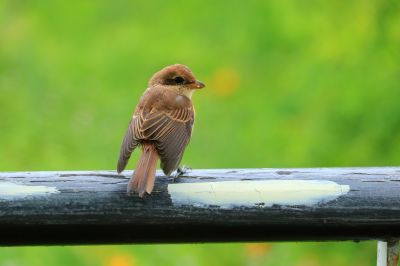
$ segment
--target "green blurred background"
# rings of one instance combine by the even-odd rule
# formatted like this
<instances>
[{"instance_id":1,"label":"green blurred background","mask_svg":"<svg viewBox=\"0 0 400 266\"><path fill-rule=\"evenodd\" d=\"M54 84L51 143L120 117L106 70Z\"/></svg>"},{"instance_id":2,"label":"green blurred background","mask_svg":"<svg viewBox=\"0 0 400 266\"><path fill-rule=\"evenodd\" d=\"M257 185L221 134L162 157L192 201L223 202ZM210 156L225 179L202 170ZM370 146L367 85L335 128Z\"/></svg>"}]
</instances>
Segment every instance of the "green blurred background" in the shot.
<instances>
[{"instance_id":1,"label":"green blurred background","mask_svg":"<svg viewBox=\"0 0 400 266\"><path fill-rule=\"evenodd\" d=\"M132 112L151 75L164 66L175 63L186 63L208 87L194 95L197 118L193 137L182 162L195 168L296 167L400 165L400 5L397 1L233 1L0 1L0 171L114 169L121 141ZM117 246L0 248L0 265L103 265L112 266L147 265L375 265L375 242L358 243L342 242L337 243L287 243ZM134 167L137 154L128 167Z\"/></svg>"}]
</instances>

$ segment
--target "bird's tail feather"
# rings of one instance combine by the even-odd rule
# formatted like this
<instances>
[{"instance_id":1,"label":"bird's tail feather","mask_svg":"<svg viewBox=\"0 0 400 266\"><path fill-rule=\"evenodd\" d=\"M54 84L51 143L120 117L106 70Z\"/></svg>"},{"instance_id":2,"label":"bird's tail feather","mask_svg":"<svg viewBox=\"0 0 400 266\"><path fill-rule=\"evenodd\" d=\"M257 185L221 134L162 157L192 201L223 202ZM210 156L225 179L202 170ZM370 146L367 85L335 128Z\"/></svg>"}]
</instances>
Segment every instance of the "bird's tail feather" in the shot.
<instances>
[{"instance_id":1,"label":"bird's tail feather","mask_svg":"<svg viewBox=\"0 0 400 266\"><path fill-rule=\"evenodd\" d=\"M143 197L146 192L150 194L152 191L154 186L156 169L157 168L158 154L153 144L149 143L142 143L142 153L136 168L131 179L130 180L128 185L127 192L130 193L134 191L138 192L139 196Z\"/></svg>"}]
</instances>

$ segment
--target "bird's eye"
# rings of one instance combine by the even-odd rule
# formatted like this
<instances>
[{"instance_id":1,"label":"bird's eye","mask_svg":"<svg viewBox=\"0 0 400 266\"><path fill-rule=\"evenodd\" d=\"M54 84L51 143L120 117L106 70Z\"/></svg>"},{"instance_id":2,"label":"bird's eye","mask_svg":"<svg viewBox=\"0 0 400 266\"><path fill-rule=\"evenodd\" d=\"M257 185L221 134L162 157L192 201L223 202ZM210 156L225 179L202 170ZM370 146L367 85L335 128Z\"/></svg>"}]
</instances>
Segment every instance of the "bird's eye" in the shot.
<instances>
[{"instance_id":1,"label":"bird's eye","mask_svg":"<svg viewBox=\"0 0 400 266\"><path fill-rule=\"evenodd\" d=\"M184 79L182 77L178 76L174 78L175 83L178 84L183 84L184 83Z\"/></svg>"}]
</instances>

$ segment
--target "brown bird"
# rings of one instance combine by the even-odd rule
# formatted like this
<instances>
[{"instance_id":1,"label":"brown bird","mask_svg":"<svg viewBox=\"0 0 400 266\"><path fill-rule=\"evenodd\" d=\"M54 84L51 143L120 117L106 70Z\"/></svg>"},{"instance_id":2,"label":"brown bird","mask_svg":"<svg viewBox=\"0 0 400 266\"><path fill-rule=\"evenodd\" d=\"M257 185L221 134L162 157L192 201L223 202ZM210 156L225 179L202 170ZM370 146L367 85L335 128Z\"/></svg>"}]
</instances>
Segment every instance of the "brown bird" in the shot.
<instances>
[{"instance_id":1,"label":"brown bird","mask_svg":"<svg viewBox=\"0 0 400 266\"><path fill-rule=\"evenodd\" d=\"M186 65L177 64L166 67L153 75L148 84L148 88L142 96L136 108L127 130L121 146L120 155L117 167L118 173L122 172L126 166L133 150L140 145L142 152L135 171L128 184L127 190L128 194L136 190L141 198L146 192L150 194L153 190L158 159L162 160L160 165L165 175L169 176L172 172L178 168L185 149L190 140L195 116L195 111L191 99L193 91L205 87L203 83L197 80L190 69Z\"/></svg>"}]
</instances>

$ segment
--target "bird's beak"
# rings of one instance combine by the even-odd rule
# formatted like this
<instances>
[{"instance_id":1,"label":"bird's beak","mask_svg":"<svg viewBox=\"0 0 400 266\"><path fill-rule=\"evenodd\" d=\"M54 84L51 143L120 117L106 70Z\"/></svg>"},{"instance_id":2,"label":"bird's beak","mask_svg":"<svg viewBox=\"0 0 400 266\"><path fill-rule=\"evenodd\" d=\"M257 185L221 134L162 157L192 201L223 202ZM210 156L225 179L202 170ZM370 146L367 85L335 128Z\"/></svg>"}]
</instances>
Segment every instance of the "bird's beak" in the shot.
<instances>
[{"instance_id":1,"label":"bird's beak","mask_svg":"<svg viewBox=\"0 0 400 266\"><path fill-rule=\"evenodd\" d=\"M205 87L205 84L198 80L195 81L195 82L191 84L191 88L194 89L200 89Z\"/></svg>"}]
</instances>

